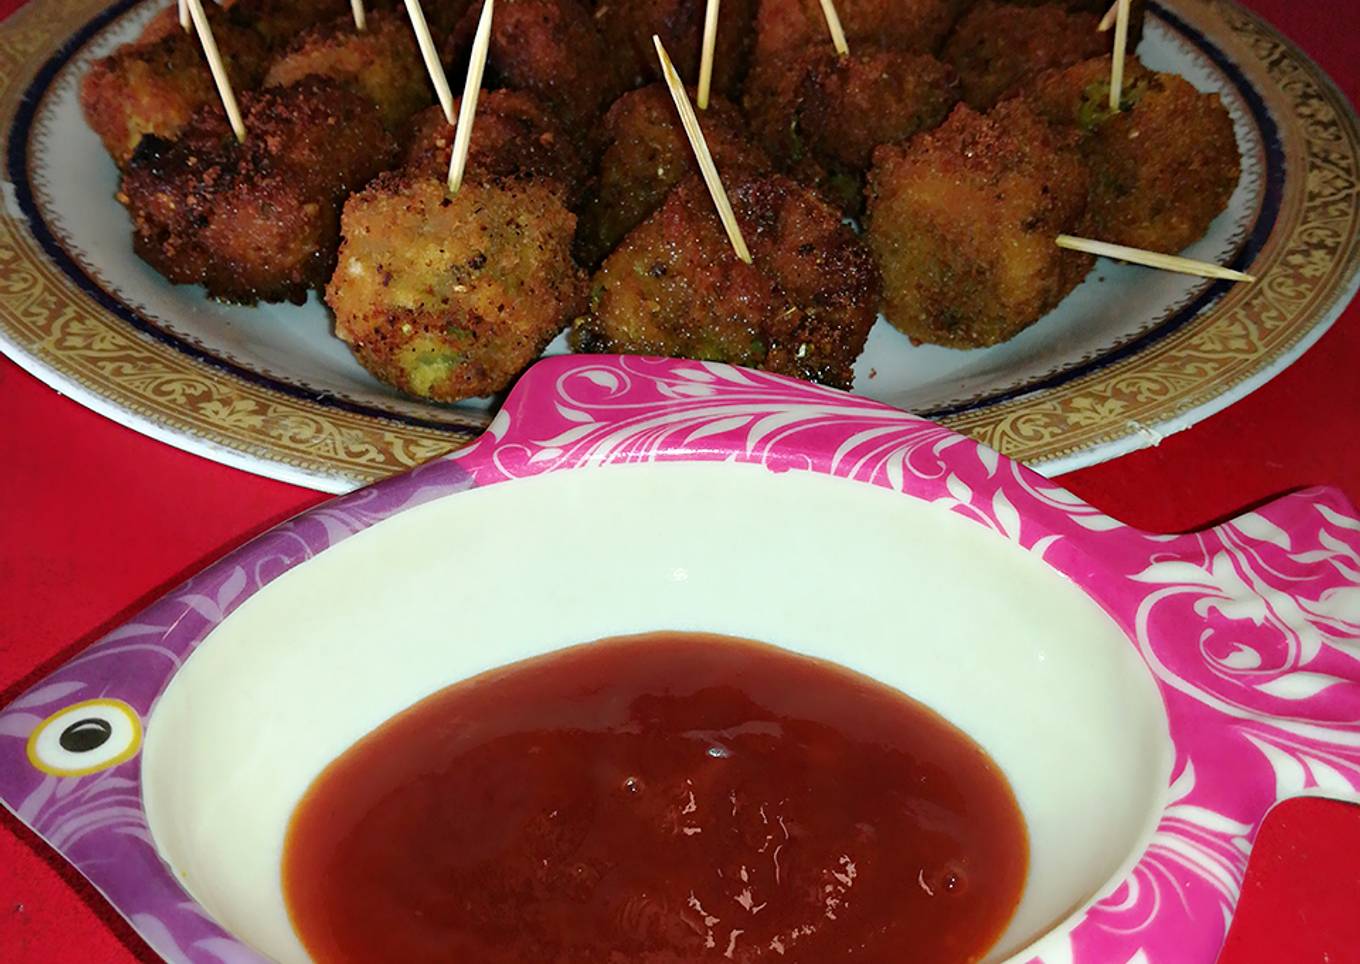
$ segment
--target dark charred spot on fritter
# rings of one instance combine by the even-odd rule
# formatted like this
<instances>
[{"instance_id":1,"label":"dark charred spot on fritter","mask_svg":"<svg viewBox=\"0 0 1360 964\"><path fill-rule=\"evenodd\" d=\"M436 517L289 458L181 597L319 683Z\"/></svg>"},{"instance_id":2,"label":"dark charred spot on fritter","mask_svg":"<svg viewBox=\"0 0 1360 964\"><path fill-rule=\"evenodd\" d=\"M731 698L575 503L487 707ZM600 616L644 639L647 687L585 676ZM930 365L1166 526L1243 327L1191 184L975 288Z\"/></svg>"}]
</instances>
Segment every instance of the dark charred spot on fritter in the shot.
<instances>
[{"instance_id":1,"label":"dark charred spot on fritter","mask_svg":"<svg viewBox=\"0 0 1360 964\"><path fill-rule=\"evenodd\" d=\"M198 108L219 103L216 88L195 36L180 30L176 19L172 31L157 29L93 62L81 81L80 100L84 116L116 163L123 167L145 135L175 138ZM230 80L237 90L253 89L259 82L267 67L268 51L260 36L215 4L206 4L206 12Z\"/></svg>"},{"instance_id":2,"label":"dark charred spot on fritter","mask_svg":"<svg viewBox=\"0 0 1360 964\"><path fill-rule=\"evenodd\" d=\"M753 259L749 265L737 259L702 180L695 174L684 177L655 212L629 233L592 279L591 313L576 324L571 338L577 350L635 352L722 361L818 380L839 387L850 387L852 368L875 318L880 282L869 251L843 223L838 210L789 178L738 170L726 178L728 195Z\"/></svg>"},{"instance_id":3,"label":"dark charred spot on fritter","mask_svg":"<svg viewBox=\"0 0 1360 964\"><path fill-rule=\"evenodd\" d=\"M345 197L394 159L395 147L372 103L326 80L311 78L296 85L240 95L248 137L238 144L217 106L201 108L174 142L156 139L137 152L122 181L120 194L134 222L134 249L172 282L203 284L213 297L230 301L301 301L330 275L338 242L339 209Z\"/></svg>"}]
</instances>

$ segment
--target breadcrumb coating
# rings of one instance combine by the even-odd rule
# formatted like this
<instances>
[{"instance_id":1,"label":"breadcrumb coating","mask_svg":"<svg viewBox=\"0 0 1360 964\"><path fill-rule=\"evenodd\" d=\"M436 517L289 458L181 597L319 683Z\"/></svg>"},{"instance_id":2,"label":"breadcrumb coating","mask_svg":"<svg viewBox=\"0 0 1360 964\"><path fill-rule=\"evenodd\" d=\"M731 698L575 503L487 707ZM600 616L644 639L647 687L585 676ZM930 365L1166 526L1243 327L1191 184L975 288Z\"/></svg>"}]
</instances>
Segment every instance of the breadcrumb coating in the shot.
<instances>
[{"instance_id":1,"label":"breadcrumb coating","mask_svg":"<svg viewBox=\"0 0 1360 964\"><path fill-rule=\"evenodd\" d=\"M707 0L599 0L594 7L593 16L623 82L629 87L637 87L663 79L652 39L654 34L660 37L678 73L687 84L698 85ZM720 4L713 59L712 91L730 99L738 97L749 62L757 0L725 0Z\"/></svg>"},{"instance_id":2,"label":"breadcrumb coating","mask_svg":"<svg viewBox=\"0 0 1360 964\"><path fill-rule=\"evenodd\" d=\"M821 189L853 216L862 209L863 179L875 147L885 143L895 143L942 123L960 97L955 71L928 54L863 47L842 58L825 44L791 59L777 85L748 93L746 108L758 140L786 172Z\"/></svg>"},{"instance_id":3,"label":"breadcrumb coating","mask_svg":"<svg viewBox=\"0 0 1360 964\"><path fill-rule=\"evenodd\" d=\"M389 130L398 131L419 110L432 102L434 94L411 27L405 12L377 9L366 12L366 30L356 31L351 13L311 28L299 35L272 64L264 79L264 86L286 86L307 77L328 77L376 104Z\"/></svg>"},{"instance_id":4,"label":"breadcrumb coating","mask_svg":"<svg viewBox=\"0 0 1360 964\"><path fill-rule=\"evenodd\" d=\"M580 202L588 180L588 166L579 146L537 98L527 91L503 90L483 91L478 97L474 134L470 140L466 176L486 178L508 178L531 177L557 186L572 209ZM446 179L457 123L450 124L438 104L418 113L413 120L403 165L410 173ZM455 100L455 119L461 98Z\"/></svg>"},{"instance_id":5,"label":"breadcrumb coating","mask_svg":"<svg viewBox=\"0 0 1360 964\"><path fill-rule=\"evenodd\" d=\"M173 283L202 283L213 298L244 303L287 300L299 303L332 274L338 241L339 209L346 196L396 159L396 148L373 103L328 80L312 77L294 85L241 94L241 107L248 137L238 144L219 107L199 109L176 141L147 137L129 163L118 197L132 216L136 252Z\"/></svg>"},{"instance_id":6,"label":"breadcrumb coating","mask_svg":"<svg viewBox=\"0 0 1360 964\"><path fill-rule=\"evenodd\" d=\"M1112 40L1111 34L1098 32L1099 14L1068 10L1062 3L1048 3L1030 6L981 0L961 19L944 48L942 58L957 70L966 104L983 112L1047 69L1065 67L1106 52Z\"/></svg>"},{"instance_id":7,"label":"breadcrumb coating","mask_svg":"<svg viewBox=\"0 0 1360 964\"><path fill-rule=\"evenodd\" d=\"M1082 153L1091 170L1091 193L1083 233L1101 240L1169 253L1178 252L1204 235L1213 220L1226 209L1240 176L1240 157L1231 118L1218 95L1200 92L1180 76L1149 71L1135 59L1128 60L1120 112L1113 113L1108 106L1110 57L1101 57L1039 77L1023 95L1028 104L1052 121L1080 131Z\"/></svg>"},{"instance_id":8,"label":"breadcrumb coating","mask_svg":"<svg viewBox=\"0 0 1360 964\"><path fill-rule=\"evenodd\" d=\"M881 285L868 249L842 221L839 211L809 190L784 176L739 174L727 179L727 190L754 262L746 265L735 256L702 179L689 174L670 193L661 207L626 237L591 280L591 312L573 329L572 342L577 351L628 352L721 361L797 376L847 390L853 381L853 367L874 321Z\"/></svg>"},{"instance_id":9,"label":"breadcrumb coating","mask_svg":"<svg viewBox=\"0 0 1360 964\"><path fill-rule=\"evenodd\" d=\"M914 340L961 348L979 347L1006 341L1057 305L1089 271L1093 258L1056 247L1056 235L1076 232L1085 212L1089 179L1072 137L1053 127L1019 101L1011 100L983 116L960 104L940 129L918 135L904 145L878 147L869 176L866 237L884 277L884 317Z\"/></svg>"},{"instance_id":10,"label":"breadcrumb coating","mask_svg":"<svg viewBox=\"0 0 1360 964\"><path fill-rule=\"evenodd\" d=\"M596 265L624 236L657 209L675 184L687 174L700 170L666 85L655 84L624 94L610 108L601 124L604 149L598 169L597 185L583 208L577 240L577 253L583 264ZM713 98L708 109L697 115L716 167L724 178L740 170L761 171L770 169L770 160L751 141L739 110L721 98Z\"/></svg>"},{"instance_id":11,"label":"breadcrumb coating","mask_svg":"<svg viewBox=\"0 0 1360 964\"><path fill-rule=\"evenodd\" d=\"M446 403L503 390L586 305L586 281L569 254L575 219L552 187L534 180L464 183L456 195L449 195L444 179L391 171L348 200L342 218L343 244L325 296L336 317L336 334L347 343L357 360L379 379L410 394Z\"/></svg>"},{"instance_id":12,"label":"breadcrumb coating","mask_svg":"<svg viewBox=\"0 0 1360 964\"><path fill-rule=\"evenodd\" d=\"M80 102L88 124L98 135L117 165L124 166L146 134L168 139L176 137L199 108L212 105L221 110L216 88L196 34L181 31L176 14L170 31L163 30L161 17L154 18L144 38L122 46L109 56L94 61L81 81ZM256 87L266 70L268 56L265 42L252 30L240 24L231 12L209 3L205 8L233 88L238 92ZM175 14L173 5L166 10Z\"/></svg>"}]
</instances>

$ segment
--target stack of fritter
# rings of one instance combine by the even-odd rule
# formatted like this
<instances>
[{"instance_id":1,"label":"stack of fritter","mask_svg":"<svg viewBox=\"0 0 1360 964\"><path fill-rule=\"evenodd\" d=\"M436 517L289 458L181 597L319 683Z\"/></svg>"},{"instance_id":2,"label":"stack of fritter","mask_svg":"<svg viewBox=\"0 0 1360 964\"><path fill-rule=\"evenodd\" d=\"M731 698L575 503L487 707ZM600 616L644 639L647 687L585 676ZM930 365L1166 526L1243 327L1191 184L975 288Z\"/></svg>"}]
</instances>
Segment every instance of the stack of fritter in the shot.
<instances>
[{"instance_id":1,"label":"stack of fritter","mask_svg":"<svg viewBox=\"0 0 1360 964\"><path fill-rule=\"evenodd\" d=\"M1007 340L1050 310L1087 274L1093 259L1057 248L1060 232L1173 252L1196 240L1226 206L1239 174L1232 122L1218 98L1130 59L1120 110L1109 109L1110 35L1095 29L1106 0L839 0L850 56L836 56L818 0L727 0L721 7L711 104L699 120L754 261L744 264L732 251L656 63L651 36L660 35L687 83L698 81L704 0L498 0L464 185L454 194L444 184L455 128L434 100L405 11L393 0L370 4L366 31L355 31L346 0L244 0L207 10L246 116L247 139L238 145L228 128L195 36L180 30L173 5L156 16L138 39L93 64L81 91L88 119L124 172L119 197L132 215L136 250L171 281L202 284L211 296L235 301L298 300L323 287L340 336L374 375L408 393L445 402L501 391L564 329L576 350L654 353L732 362L848 387L877 311L913 339L966 349ZM479 0L429 0L425 14L456 86L482 9ZM1131 38L1142 36L1142 2L1135 2ZM842 218L859 216L864 236Z\"/></svg>"}]
</instances>

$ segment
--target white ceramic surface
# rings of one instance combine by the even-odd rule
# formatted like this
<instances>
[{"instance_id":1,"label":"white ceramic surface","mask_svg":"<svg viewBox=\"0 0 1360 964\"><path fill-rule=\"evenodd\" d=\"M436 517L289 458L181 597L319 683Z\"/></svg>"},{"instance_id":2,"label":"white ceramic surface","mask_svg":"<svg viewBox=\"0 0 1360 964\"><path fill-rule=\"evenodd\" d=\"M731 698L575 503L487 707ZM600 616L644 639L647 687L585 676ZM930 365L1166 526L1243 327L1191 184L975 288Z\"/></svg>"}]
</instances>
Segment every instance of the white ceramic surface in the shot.
<instances>
[{"instance_id":1,"label":"white ceramic surface","mask_svg":"<svg viewBox=\"0 0 1360 964\"><path fill-rule=\"evenodd\" d=\"M201 393L203 384L238 385L242 374L265 387L271 398L302 398L308 422L280 433L258 400L218 413L223 427L186 426L159 391L154 406L130 405L122 393L72 374L43 340L33 345L0 329L0 347L33 373L94 408L153 436L238 467L332 491L348 490L384 463L413 464L437 442L439 434L476 427L496 405L494 398L445 407L408 399L370 377L331 334L331 317L315 297L306 305L225 306L207 300L198 288L170 286L131 252L127 213L114 201L117 173L80 115L77 84L90 62L133 36L156 5L143 2L92 35L54 74L35 106L28 146L32 206L78 272L122 306L119 310L183 353L188 394ZM856 369L856 392L914 412L963 418L1004 410L1009 399L1114 365L1121 353L1209 290L1204 280L1100 261L1088 279L1054 312L1007 344L973 352L914 345L883 321L876 325ZM1196 36L1153 11L1139 54L1150 67L1180 73L1201 89L1219 92L1234 119L1244 172L1228 209L1186 254L1211 261L1229 262L1252 231L1265 202L1267 176L1284 179L1283 161L1269 161L1264 124L1278 122L1274 103L1264 114L1247 102L1261 78L1230 75L1233 59L1215 64L1209 45L1225 38ZM1044 472L1068 471L1155 442L1241 397L1292 361L1324 331L1342 302L1320 306L1314 325L1248 373L1234 375L1207 393L1197 388L1153 418L1090 410L1107 434L1102 441L1066 443L1060 434L1035 450ZM325 413L342 411L384 434L360 441L349 422L328 424ZM1035 426L1004 429L1031 447ZM7 207L17 219L23 216L8 184ZM1205 14L1186 0L1192 24ZM365 444L396 451L367 455ZM548 353L566 350L560 337Z\"/></svg>"}]
</instances>

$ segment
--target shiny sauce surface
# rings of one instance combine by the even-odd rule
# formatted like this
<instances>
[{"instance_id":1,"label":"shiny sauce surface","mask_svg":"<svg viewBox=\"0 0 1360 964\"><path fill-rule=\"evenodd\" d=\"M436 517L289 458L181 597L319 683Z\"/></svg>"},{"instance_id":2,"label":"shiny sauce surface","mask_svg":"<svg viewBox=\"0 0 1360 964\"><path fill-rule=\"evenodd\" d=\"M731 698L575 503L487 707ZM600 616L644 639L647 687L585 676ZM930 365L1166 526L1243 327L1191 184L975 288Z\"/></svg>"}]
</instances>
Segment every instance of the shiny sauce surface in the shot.
<instances>
[{"instance_id":1,"label":"shiny sauce surface","mask_svg":"<svg viewBox=\"0 0 1360 964\"><path fill-rule=\"evenodd\" d=\"M843 668L755 642L689 633L662 632L577 646L492 671L442 690L388 721L335 760L314 782L294 813L285 844L282 882L294 926L316 961L500 964L674 964L681 962L953 962L979 959L1000 935L1019 901L1027 866L1027 837L1013 793L997 767L967 735L899 692Z\"/></svg>"}]
</instances>

